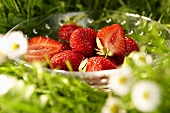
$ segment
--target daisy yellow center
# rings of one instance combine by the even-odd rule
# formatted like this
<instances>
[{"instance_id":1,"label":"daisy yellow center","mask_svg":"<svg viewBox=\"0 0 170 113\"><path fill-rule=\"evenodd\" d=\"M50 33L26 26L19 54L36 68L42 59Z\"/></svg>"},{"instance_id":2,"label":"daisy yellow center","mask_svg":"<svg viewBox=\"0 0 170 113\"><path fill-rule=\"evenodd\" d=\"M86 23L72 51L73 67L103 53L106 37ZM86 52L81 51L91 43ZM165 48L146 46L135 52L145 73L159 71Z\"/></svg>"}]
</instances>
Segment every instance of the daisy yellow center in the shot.
<instances>
[{"instance_id":1,"label":"daisy yellow center","mask_svg":"<svg viewBox=\"0 0 170 113\"><path fill-rule=\"evenodd\" d=\"M127 82L127 78L126 77L122 77L119 79L119 83L124 84Z\"/></svg>"},{"instance_id":2,"label":"daisy yellow center","mask_svg":"<svg viewBox=\"0 0 170 113\"><path fill-rule=\"evenodd\" d=\"M146 99L146 100L150 98L150 96L149 92L144 92L143 95L144 99Z\"/></svg>"},{"instance_id":3,"label":"daisy yellow center","mask_svg":"<svg viewBox=\"0 0 170 113\"><path fill-rule=\"evenodd\" d=\"M19 48L21 46L19 44L15 43L12 45L12 50L15 50Z\"/></svg>"},{"instance_id":4,"label":"daisy yellow center","mask_svg":"<svg viewBox=\"0 0 170 113\"><path fill-rule=\"evenodd\" d=\"M146 62L146 60L145 56L140 56L139 59L140 61L145 62Z\"/></svg>"},{"instance_id":5,"label":"daisy yellow center","mask_svg":"<svg viewBox=\"0 0 170 113\"><path fill-rule=\"evenodd\" d=\"M119 113L119 109L120 109L118 105L113 105L110 110L111 110L111 113Z\"/></svg>"}]
</instances>

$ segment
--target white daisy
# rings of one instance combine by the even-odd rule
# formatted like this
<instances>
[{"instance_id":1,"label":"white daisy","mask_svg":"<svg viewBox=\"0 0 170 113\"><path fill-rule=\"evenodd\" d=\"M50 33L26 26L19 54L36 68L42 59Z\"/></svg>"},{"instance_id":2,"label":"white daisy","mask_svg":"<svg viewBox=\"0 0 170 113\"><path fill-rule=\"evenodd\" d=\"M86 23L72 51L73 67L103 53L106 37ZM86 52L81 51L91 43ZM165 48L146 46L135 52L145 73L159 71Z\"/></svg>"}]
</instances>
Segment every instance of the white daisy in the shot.
<instances>
[{"instance_id":1,"label":"white daisy","mask_svg":"<svg viewBox=\"0 0 170 113\"><path fill-rule=\"evenodd\" d=\"M5 35L2 34L0 34L0 38L1 38Z\"/></svg>"},{"instance_id":2,"label":"white daisy","mask_svg":"<svg viewBox=\"0 0 170 113\"><path fill-rule=\"evenodd\" d=\"M0 38L0 64L1 64L6 61L6 55L4 55L2 51L3 51L3 46L2 45L4 42L4 38Z\"/></svg>"},{"instance_id":3,"label":"white daisy","mask_svg":"<svg viewBox=\"0 0 170 113\"><path fill-rule=\"evenodd\" d=\"M151 112L160 104L161 100L161 94L159 86L154 82L152 81L147 80L144 80L137 82L134 86L132 90L131 98L135 106L139 111L144 112Z\"/></svg>"},{"instance_id":4,"label":"white daisy","mask_svg":"<svg viewBox=\"0 0 170 113\"><path fill-rule=\"evenodd\" d=\"M5 40L3 44L1 45L3 48L2 52L7 56L9 57L7 58L14 59L21 56L22 55L26 53L28 46L28 42L26 38L22 32L20 31L12 31L12 32L8 34L5 36L4 37Z\"/></svg>"},{"instance_id":5,"label":"white daisy","mask_svg":"<svg viewBox=\"0 0 170 113\"><path fill-rule=\"evenodd\" d=\"M0 49L0 64L4 63L6 61L6 57L1 51Z\"/></svg>"},{"instance_id":6,"label":"white daisy","mask_svg":"<svg viewBox=\"0 0 170 113\"><path fill-rule=\"evenodd\" d=\"M151 64L153 61L152 56L143 52L133 52L129 55L130 59L131 57L132 59L137 66L142 66L146 64Z\"/></svg>"},{"instance_id":7,"label":"white daisy","mask_svg":"<svg viewBox=\"0 0 170 113\"><path fill-rule=\"evenodd\" d=\"M122 108L121 103L119 99L115 97L108 97L106 100L105 104L102 109L101 112L102 113L126 113L125 109Z\"/></svg>"},{"instance_id":8,"label":"white daisy","mask_svg":"<svg viewBox=\"0 0 170 113\"><path fill-rule=\"evenodd\" d=\"M10 77L4 74L0 74L0 95L6 94L14 85L16 83L16 79L12 77Z\"/></svg>"},{"instance_id":9,"label":"white daisy","mask_svg":"<svg viewBox=\"0 0 170 113\"><path fill-rule=\"evenodd\" d=\"M133 73L131 68L129 67L123 67L119 68L112 73L109 77L109 85L110 89L112 89L116 94L120 96L125 96L128 92L129 94L129 91L133 83L134 79Z\"/></svg>"}]
</instances>

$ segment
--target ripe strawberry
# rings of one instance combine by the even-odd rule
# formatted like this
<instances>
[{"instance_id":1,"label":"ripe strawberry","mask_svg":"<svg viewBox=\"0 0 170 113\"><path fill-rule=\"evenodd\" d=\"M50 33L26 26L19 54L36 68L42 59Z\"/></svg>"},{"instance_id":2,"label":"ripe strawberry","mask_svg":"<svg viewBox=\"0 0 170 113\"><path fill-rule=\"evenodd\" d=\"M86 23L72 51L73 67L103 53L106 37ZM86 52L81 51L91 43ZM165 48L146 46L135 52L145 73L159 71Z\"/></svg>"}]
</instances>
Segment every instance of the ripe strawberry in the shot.
<instances>
[{"instance_id":1,"label":"ripe strawberry","mask_svg":"<svg viewBox=\"0 0 170 113\"><path fill-rule=\"evenodd\" d=\"M71 50L70 45L65 43L62 43L62 50Z\"/></svg>"},{"instance_id":2,"label":"ripe strawberry","mask_svg":"<svg viewBox=\"0 0 170 113\"><path fill-rule=\"evenodd\" d=\"M137 44L133 39L129 37L125 37L125 51L124 55L127 56L132 52L135 51L139 51L139 48Z\"/></svg>"},{"instance_id":3,"label":"ripe strawberry","mask_svg":"<svg viewBox=\"0 0 170 113\"><path fill-rule=\"evenodd\" d=\"M117 67L115 64L108 59L102 56L93 56L95 57L90 57L87 62L86 69L87 73L89 71L98 71L103 70L116 69Z\"/></svg>"},{"instance_id":4,"label":"ripe strawberry","mask_svg":"<svg viewBox=\"0 0 170 113\"><path fill-rule=\"evenodd\" d=\"M48 57L50 59L53 55L62 51L63 47L63 45L59 42L50 38L49 38L42 36L38 36L31 38L28 42L28 48L27 52L24 56L24 58L27 62L31 62L38 61L46 62L46 57Z\"/></svg>"},{"instance_id":5,"label":"ripe strawberry","mask_svg":"<svg viewBox=\"0 0 170 113\"><path fill-rule=\"evenodd\" d=\"M50 62L52 66L51 68L54 68L52 69L56 68L62 70L69 70L66 64L67 59L70 63L72 67L73 71L78 71L78 68L81 62L84 58L85 57L81 54L74 52L70 50L65 50L61 52L57 54L56 54L51 58Z\"/></svg>"},{"instance_id":6,"label":"ripe strawberry","mask_svg":"<svg viewBox=\"0 0 170 113\"><path fill-rule=\"evenodd\" d=\"M118 24L115 24L105 27L102 28L98 31L97 36L99 40L97 41L97 45L99 49L99 54L113 56L114 54L118 55L122 55L125 51L125 39L124 30L122 26Z\"/></svg>"},{"instance_id":7,"label":"ripe strawberry","mask_svg":"<svg viewBox=\"0 0 170 113\"><path fill-rule=\"evenodd\" d=\"M83 54L85 56L91 56L95 54L96 42L96 31L91 28L80 28L72 32L70 39L70 46L73 51Z\"/></svg>"},{"instance_id":8,"label":"ripe strawberry","mask_svg":"<svg viewBox=\"0 0 170 113\"><path fill-rule=\"evenodd\" d=\"M118 66L122 65L124 61L124 57L126 56L122 55L113 55L115 56L107 57L107 58Z\"/></svg>"},{"instance_id":9,"label":"ripe strawberry","mask_svg":"<svg viewBox=\"0 0 170 113\"><path fill-rule=\"evenodd\" d=\"M75 24L67 24L63 25L59 30L58 33L58 37L62 40L69 41L70 40L70 36L73 31L79 28L81 28L81 27Z\"/></svg>"}]
</instances>

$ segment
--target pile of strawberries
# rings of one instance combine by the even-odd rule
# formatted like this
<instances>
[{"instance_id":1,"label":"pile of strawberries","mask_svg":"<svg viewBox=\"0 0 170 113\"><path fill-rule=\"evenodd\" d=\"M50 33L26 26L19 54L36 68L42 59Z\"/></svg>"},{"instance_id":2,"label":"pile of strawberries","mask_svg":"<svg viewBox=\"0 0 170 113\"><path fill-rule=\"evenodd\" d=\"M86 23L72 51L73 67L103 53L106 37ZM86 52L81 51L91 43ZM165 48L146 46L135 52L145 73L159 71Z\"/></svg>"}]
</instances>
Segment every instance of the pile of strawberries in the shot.
<instances>
[{"instance_id":1,"label":"pile of strawberries","mask_svg":"<svg viewBox=\"0 0 170 113\"><path fill-rule=\"evenodd\" d=\"M139 51L139 48L137 44L132 38L128 37L125 36L124 30L122 26L118 24L114 24L102 28L97 31L91 28L84 28L75 24L71 23L69 24L65 24L60 28L58 32L58 36L59 40L55 40L51 38L43 36L37 36L30 39L28 43L29 45L27 53L24 56L24 60L31 63L35 61L45 62L48 63L50 68L52 69L69 70L68 66L66 62L69 62L73 71L78 71L82 70L87 72L90 71L97 71L102 70L115 69L123 63L124 59L124 57L128 55L133 51Z\"/></svg>"}]
</instances>

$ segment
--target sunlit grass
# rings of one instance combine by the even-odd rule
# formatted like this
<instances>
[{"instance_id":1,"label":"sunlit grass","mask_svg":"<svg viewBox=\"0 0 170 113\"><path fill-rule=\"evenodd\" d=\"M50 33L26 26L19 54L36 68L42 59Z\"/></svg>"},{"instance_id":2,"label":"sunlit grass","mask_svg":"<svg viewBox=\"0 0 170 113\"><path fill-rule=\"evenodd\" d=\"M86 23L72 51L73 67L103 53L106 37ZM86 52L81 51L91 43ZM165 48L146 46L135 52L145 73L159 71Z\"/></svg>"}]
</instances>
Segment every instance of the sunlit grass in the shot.
<instances>
[{"instance_id":1,"label":"sunlit grass","mask_svg":"<svg viewBox=\"0 0 170 113\"><path fill-rule=\"evenodd\" d=\"M103 1L99 0L60 0L48 0L50 1L42 0L1 0L0 3L0 18L1 16L0 25L0 33L4 33L6 32L15 25L26 19L46 14L59 13L63 13L73 11L82 11L87 10L85 11L98 10L117 10L127 12L138 13L138 14L146 16L165 24L169 24L170 10L170 5L169 1L163 0L160 1L156 0L144 0L140 1L128 0L119 0L115 1L111 0L107 0ZM6 23L9 26L5 26Z\"/></svg>"}]
</instances>

